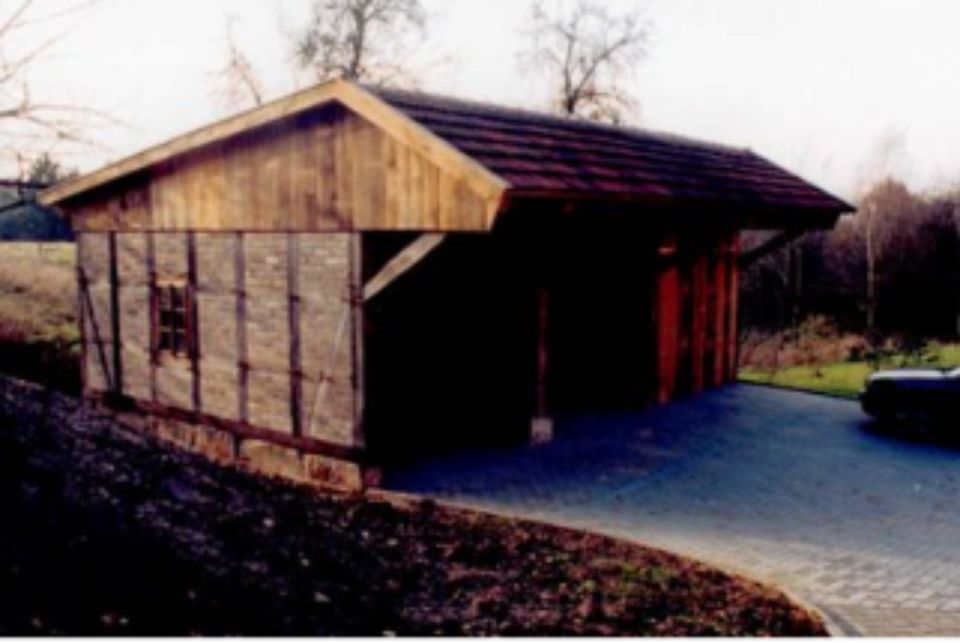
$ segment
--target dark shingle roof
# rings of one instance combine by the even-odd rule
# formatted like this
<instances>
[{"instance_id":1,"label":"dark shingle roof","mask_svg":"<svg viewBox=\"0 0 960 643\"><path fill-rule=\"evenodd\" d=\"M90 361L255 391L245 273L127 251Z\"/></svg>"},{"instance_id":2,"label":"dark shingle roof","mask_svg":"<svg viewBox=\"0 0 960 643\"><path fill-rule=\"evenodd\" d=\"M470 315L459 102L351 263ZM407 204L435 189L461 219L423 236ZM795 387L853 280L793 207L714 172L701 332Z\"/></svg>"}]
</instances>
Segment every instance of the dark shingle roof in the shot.
<instances>
[{"instance_id":1,"label":"dark shingle roof","mask_svg":"<svg viewBox=\"0 0 960 643\"><path fill-rule=\"evenodd\" d=\"M372 92L507 181L514 192L653 199L743 207L800 209L839 213L854 210L850 205L746 149L740 149L663 134L570 119L411 92L379 88L367 88Z\"/></svg>"}]
</instances>

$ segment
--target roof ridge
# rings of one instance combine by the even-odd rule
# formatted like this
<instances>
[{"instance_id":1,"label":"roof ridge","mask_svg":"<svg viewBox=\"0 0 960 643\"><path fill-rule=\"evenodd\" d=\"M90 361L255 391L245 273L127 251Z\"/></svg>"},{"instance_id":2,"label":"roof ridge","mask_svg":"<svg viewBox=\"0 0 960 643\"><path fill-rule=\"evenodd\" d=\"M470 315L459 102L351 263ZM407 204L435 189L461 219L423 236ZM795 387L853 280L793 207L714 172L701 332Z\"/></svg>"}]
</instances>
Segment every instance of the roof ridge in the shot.
<instances>
[{"instance_id":1,"label":"roof ridge","mask_svg":"<svg viewBox=\"0 0 960 643\"><path fill-rule=\"evenodd\" d=\"M446 106L467 108L493 115L518 117L530 121L537 121L545 125L561 125L565 127L577 127L594 131L602 131L621 136L625 134L640 138L671 144L711 149L728 153L745 154L754 154L750 148L724 144L659 130L654 130L631 125L615 124L587 119L549 113L527 108L417 90L361 84L362 88L389 103L393 100L428 101L438 108ZM429 109L431 105L420 104L421 108Z\"/></svg>"}]
</instances>

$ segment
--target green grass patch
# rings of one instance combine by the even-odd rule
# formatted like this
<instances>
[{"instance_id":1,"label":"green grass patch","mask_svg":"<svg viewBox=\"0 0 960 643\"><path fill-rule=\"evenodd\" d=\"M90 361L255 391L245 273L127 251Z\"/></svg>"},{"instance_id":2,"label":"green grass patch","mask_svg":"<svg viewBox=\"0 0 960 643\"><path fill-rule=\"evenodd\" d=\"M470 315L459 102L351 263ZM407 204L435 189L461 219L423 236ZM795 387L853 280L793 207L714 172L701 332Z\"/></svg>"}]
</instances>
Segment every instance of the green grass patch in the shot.
<instances>
[{"instance_id":1,"label":"green grass patch","mask_svg":"<svg viewBox=\"0 0 960 643\"><path fill-rule=\"evenodd\" d=\"M0 373L32 380L67 391L77 391L80 387L80 354L75 263L75 249L72 243L48 243L0 242Z\"/></svg>"},{"instance_id":2,"label":"green grass patch","mask_svg":"<svg viewBox=\"0 0 960 643\"><path fill-rule=\"evenodd\" d=\"M911 353L901 353L890 356L878 362L856 361L849 361L820 364L801 365L775 370L766 370L751 368L740 370L740 381L798 389L846 397L856 397L861 391L866 380L873 371L891 368L915 367L948 369L960 366L960 344L947 344L931 343L921 354Z\"/></svg>"}]
</instances>

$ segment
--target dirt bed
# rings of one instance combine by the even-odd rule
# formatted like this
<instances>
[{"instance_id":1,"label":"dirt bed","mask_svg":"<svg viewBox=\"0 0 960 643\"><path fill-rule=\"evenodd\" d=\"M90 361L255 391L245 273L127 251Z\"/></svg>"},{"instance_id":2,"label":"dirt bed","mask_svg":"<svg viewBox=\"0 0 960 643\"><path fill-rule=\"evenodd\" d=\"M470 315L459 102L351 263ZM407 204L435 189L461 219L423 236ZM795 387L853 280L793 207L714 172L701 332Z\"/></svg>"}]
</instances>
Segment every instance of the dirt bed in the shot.
<instances>
[{"instance_id":1,"label":"dirt bed","mask_svg":"<svg viewBox=\"0 0 960 643\"><path fill-rule=\"evenodd\" d=\"M141 436L75 400L20 383L0 379L0 587L6 588L0 606L0 634L141 635L233 634L256 635L506 634L823 635L822 625L778 593L674 556L593 535L441 508L427 502L408 508L356 498L339 498L219 468Z\"/></svg>"}]
</instances>

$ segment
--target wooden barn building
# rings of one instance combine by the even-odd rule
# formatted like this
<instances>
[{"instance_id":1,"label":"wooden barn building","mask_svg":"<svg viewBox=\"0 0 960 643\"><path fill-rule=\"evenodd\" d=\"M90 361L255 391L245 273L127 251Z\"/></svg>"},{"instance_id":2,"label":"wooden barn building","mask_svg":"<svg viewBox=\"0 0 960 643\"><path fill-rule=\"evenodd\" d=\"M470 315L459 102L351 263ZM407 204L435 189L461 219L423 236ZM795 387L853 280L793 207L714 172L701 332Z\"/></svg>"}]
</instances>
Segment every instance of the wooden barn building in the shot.
<instances>
[{"instance_id":1,"label":"wooden barn building","mask_svg":"<svg viewBox=\"0 0 960 643\"><path fill-rule=\"evenodd\" d=\"M739 235L743 229L780 230L784 239L831 226L850 206L744 149L448 99L333 81L196 131L46 191L41 200L68 215L76 232L85 392L106 402L137 411L154 433L217 459L321 484L360 488L380 461L414 450L525 437L549 438L557 414L644 406L724 384L736 376Z\"/></svg>"}]
</instances>

